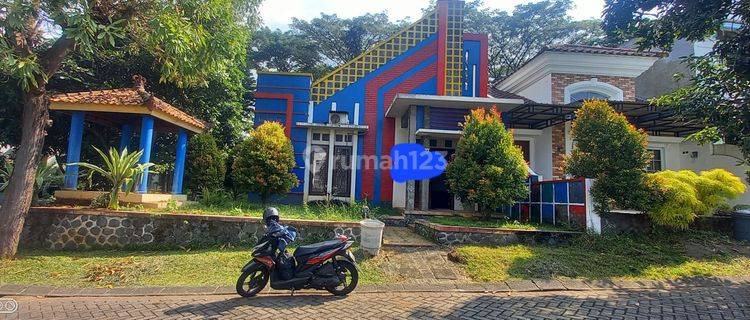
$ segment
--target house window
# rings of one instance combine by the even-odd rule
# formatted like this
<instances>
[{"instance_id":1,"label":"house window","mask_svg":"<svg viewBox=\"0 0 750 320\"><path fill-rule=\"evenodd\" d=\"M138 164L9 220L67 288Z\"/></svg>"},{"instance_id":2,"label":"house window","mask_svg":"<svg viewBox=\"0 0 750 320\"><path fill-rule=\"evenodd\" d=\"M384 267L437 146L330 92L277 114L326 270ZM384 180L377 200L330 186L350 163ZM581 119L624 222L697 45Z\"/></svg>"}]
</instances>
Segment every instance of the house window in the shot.
<instances>
[{"instance_id":1,"label":"house window","mask_svg":"<svg viewBox=\"0 0 750 320\"><path fill-rule=\"evenodd\" d=\"M310 152L310 166L309 189L309 194L314 195L324 195L327 193L328 181L328 163L329 145L313 145Z\"/></svg>"},{"instance_id":2,"label":"house window","mask_svg":"<svg viewBox=\"0 0 750 320\"><path fill-rule=\"evenodd\" d=\"M573 93L570 96L570 102L574 102L588 100L592 99L609 100L610 98L609 96L598 92L590 91L581 91Z\"/></svg>"},{"instance_id":3,"label":"house window","mask_svg":"<svg viewBox=\"0 0 750 320\"><path fill-rule=\"evenodd\" d=\"M653 156L651 161L647 167L647 171L650 172L655 172L663 170L663 154L662 150L658 149L649 149L649 152L651 152Z\"/></svg>"},{"instance_id":4,"label":"house window","mask_svg":"<svg viewBox=\"0 0 750 320\"><path fill-rule=\"evenodd\" d=\"M619 101L624 100L624 93L622 89L605 82L601 82L596 78L591 78L590 80L582 81L568 85L564 89L564 103L571 103L588 99L601 99Z\"/></svg>"},{"instance_id":5,"label":"house window","mask_svg":"<svg viewBox=\"0 0 750 320\"><path fill-rule=\"evenodd\" d=\"M332 133L328 130L327 133L317 132L313 132L309 147L309 158L308 195L318 197L315 199L321 199L327 196L346 198L351 197L351 178L354 171L352 167L353 145L354 134L347 132ZM329 175L329 167L332 166L331 175Z\"/></svg>"}]
</instances>

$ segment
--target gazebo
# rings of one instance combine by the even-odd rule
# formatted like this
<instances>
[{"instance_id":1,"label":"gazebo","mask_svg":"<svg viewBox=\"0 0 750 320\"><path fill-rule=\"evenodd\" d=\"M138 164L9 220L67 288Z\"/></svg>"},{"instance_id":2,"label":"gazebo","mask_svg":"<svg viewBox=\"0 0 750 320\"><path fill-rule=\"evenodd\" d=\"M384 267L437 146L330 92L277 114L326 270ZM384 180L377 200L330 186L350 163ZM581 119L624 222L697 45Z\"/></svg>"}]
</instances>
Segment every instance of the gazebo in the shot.
<instances>
[{"instance_id":1,"label":"gazebo","mask_svg":"<svg viewBox=\"0 0 750 320\"><path fill-rule=\"evenodd\" d=\"M182 191L188 134L202 133L206 128L206 123L161 100L145 90L145 80L142 76L134 75L134 88L128 88L59 94L50 97L50 109L70 114L71 118L66 163L80 162L81 145L84 128L84 120L119 129L121 133L119 146L120 150L130 146L136 129L140 132L138 150L144 150L140 163L150 163L153 140L156 132L171 132L177 135L175 164L171 194L148 193L148 172L144 173L134 192L127 196L123 194L119 196L122 202L141 204L152 207L162 207L171 200L181 203L187 200ZM68 165L66 169L63 189L55 192L55 197L61 202L75 202L90 201L103 192L77 190L79 171L78 166Z\"/></svg>"}]
</instances>

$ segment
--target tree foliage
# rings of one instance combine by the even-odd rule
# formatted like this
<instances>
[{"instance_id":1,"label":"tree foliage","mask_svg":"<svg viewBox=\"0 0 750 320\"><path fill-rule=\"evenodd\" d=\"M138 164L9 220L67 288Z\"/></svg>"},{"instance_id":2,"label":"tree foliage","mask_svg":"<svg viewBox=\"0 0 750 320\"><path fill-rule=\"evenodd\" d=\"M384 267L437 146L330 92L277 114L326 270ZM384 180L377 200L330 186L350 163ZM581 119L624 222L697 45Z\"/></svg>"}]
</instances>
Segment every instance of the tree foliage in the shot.
<instances>
[{"instance_id":1,"label":"tree foliage","mask_svg":"<svg viewBox=\"0 0 750 320\"><path fill-rule=\"evenodd\" d=\"M277 122L265 122L249 133L250 137L238 145L234 155L234 161L232 165L233 182L238 191L257 193L265 204L271 195L286 193L299 184L296 175L292 171L296 164L294 153L290 139L285 135L283 126Z\"/></svg>"},{"instance_id":2,"label":"tree foliage","mask_svg":"<svg viewBox=\"0 0 750 320\"><path fill-rule=\"evenodd\" d=\"M489 55L490 77L495 79L500 80L516 71L526 62L546 47L557 44L574 44L597 45L606 44L607 40L598 20L592 20L574 21L567 13L573 5L571 0L547 0L518 4L512 12L483 8L483 0L474 0L466 3L465 11L466 17L464 23L467 32L482 33L489 35Z\"/></svg>"},{"instance_id":3,"label":"tree foliage","mask_svg":"<svg viewBox=\"0 0 750 320\"><path fill-rule=\"evenodd\" d=\"M247 25L254 15L259 0L184 0L172 1L150 0L118 1L24 1L0 0L0 73L10 78L19 88L23 103L21 136L16 153L16 165L0 210L0 257L9 257L15 254L25 214L30 205L34 179L49 123L49 115L46 97L48 82L74 52L95 53L106 47L114 47L120 50L144 50L153 56L159 68L159 80L175 83L179 87L206 84L211 76L227 74L238 59L243 59L249 34Z\"/></svg>"},{"instance_id":4,"label":"tree foliage","mask_svg":"<svg viewBox=\"0 0 750 320\"><path fill-rule=\"evenodd\" d=\"M718 208L727 204L728 200L735 198L745 192L746 188L740 179L724 169L715 169L698 173L689 170L673 171L668 170L650 174L647 178L647 183L656 187L661 196L653 201L647 213L656 224L679 229L686 229L697 217L711 214Z\"/></svg>"},{"instance_id":5,"label":"tree foliage","mask_svg":"<svg viewBox=\"0 0 750 320\"><path fill-rule=\"evenodd\" d=\"M396 23L390 22L386 13L367 14L347 19L342 19L335 14L329 15L322 13L320 17L308 21L293 19L292 28L311 41L325 60L331 61L336 65L343 64L356 57L379 42L385 40L407 24L403 21Z\"/></svg>"},{"instance_id":6,"label":"tree foliage","mask_svg":"<svg viewBox=\"0 0 750 320\"><path fill-rule=\"evenodd\" d=\"M592 188L592 193L599 212L607 212L614 206L624 209L644 210L653 192L645 183L645 170L652 156L647 149L647 134L631 125L624 115L616 112L605 100L586 100L576 114L576 118L572 123L571 132L576 144L571 154L566 160L566 172L574 176L597 179Z\"/></svg>"},{"instance_id":7,"label":"tree foliage","mask_svg":"<svg viewBox=\"0 0 750 320\"><path fill-rule=\"evenodd\" d=\"M454 157L446 169L446 176L450 190L464 202L470 204L478 204L481 210L487 212L499 208L503 205L511 204L527 195L529 191L526 185L528 171L521 149L513 144L513 134L506 130L499 112L494 108L488 111L481 108L473 110L465 117L465 121L462 125L463 133L458 143Z\"/></svg>"},{"instance_id":8,"label":"tree foliage","mask_svg":"<svg viewBox=\"0 0 750 320\"><path fill-rule=\"evenodd\" d=\"M750 100L750 80L746 80L727 65L720 58L713 56L707 57L692 57L687 60L694 72L690 85L679 89L672 93L655 99L656 104L663 107L673 107L682 118L697 122L707 127L687 138L702 143L711 143L719 141L738 146L745 158L738 159L739 164L750 165ZM750 172L748 178L750 182Z\"/></svg>"},{"instance_id":9,"label":"tree foliage","mask_svg":"<svg viewBox=\"0 0 750 320\"><path fill-rule=\"evenodd\" d=\"M321 13L320 17L307 21L295 18L290 26L290 30L284 31L265 28L259 30L253 41L249 55L250 64L261 70L274 70L286 72L306 72L311 73L317 78L332 70L334 66L343 64L354 58L390 36L406 25L405 21L390 22L386 13L367 14L351 18L341 18L334 14L329 15Z\"/></svg>"},{"instance_id":10,"label":"tree foliage","mask_svg":"<svg viewBox=\"0 0 750 320\"><path fill-rule=\"evenodd\" d=\"M634 0L606 0L604 27L610 37L622 39L634 39L641 50L658 47L669 51L677 39L700 41L710 38L715 39L713 51L704 57L688 57L687 61L692 70L691 78L692 84L656 101L661 105L676 106L678 114L689 120L697 121L705 126L705 130L692 137L702 142L714 142L720 139L740 147L744 155L741 163L750 164L750 76L750 28L747 23L750 18L750 1L706 0L702 1L682 0L660 0L656 1Z\"/></svg>"},{"instance_id":11,"label":"tree foliage","mask_svg":"<svg viewBox=\"0 0 750 320\"><path fill-rule=\"evenodd\" d=\"M215 138L209 134L199 134L192 137L188 144L188 148L185 174L186 178L186 187L192 195L201 192L204 190L214 190L222 187L225 179L227 154L218 148Z\"/></svg>"}]
</instances>

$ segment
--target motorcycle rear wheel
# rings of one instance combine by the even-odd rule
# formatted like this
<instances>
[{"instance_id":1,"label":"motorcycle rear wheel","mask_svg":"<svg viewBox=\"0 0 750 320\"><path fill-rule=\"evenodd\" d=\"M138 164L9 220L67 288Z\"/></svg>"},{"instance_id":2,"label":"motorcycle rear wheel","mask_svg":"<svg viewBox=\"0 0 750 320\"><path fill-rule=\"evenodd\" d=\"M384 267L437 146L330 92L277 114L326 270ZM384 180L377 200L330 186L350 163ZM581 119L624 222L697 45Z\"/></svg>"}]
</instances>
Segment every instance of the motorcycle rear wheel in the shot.
<instances>
[{"instance_id":1,"label":"motorcycle rear wheel","mask_svg":"<svg viewBox=\"0 0 750 320\"><path fill-rule=\"evenodd\" d=\"M246 298L255 296L264 289L268 282L269 278L269 273L268 269L260 265L256 265L243 272L238 279L236 285L236 290L239 295Z\"/></svg>"},{"instance_id":2,"label":"motorcycle rear wheel","mask_svg":"<svg viewBox=\"0 0 750 320\"><path fill-rule=\"evenodd\" d=\"M336 296L344 296L352 292L356 287L358 283L358 271L356 266L351 262L347 260L336 260L334 265L335 271L342 281L336 286L332 286L326 287L326 290Z\"/></svg>"}]
</instances>

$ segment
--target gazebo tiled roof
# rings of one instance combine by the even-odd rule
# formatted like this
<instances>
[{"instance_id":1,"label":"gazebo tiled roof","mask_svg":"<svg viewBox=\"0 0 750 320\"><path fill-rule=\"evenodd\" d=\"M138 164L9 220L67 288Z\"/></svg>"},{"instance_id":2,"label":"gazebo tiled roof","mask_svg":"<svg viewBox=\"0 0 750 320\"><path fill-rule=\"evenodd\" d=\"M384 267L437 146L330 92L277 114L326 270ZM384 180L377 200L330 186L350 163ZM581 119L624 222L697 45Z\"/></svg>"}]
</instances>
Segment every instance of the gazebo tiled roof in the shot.
<instances>
[{"instance_id":1,"label":"gazebo tiled roof","mask_svg":"<svg viewBox=\"0 0 750 320\"><path fill-rule=\"evenodd\" d=\"M127 88L66 93L53 95L50 99L51 104L50 109L55 110L71 110L145 114L150 114L167 121L195 132L201 132L207 128L206 123L165 102L143 89L142 83L134 88Z\"/></svg>"}]
</instances>

